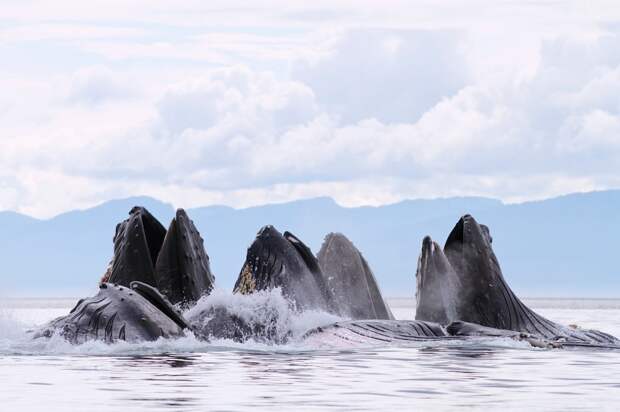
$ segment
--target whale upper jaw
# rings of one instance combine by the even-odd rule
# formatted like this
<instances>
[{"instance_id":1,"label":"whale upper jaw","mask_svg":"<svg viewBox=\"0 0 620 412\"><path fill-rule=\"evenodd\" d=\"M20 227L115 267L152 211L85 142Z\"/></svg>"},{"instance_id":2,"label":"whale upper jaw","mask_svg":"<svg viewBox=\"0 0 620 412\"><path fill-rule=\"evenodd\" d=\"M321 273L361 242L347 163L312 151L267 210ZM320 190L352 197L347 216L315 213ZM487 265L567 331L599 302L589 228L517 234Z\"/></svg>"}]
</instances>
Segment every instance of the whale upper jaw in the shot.
<instances>
[{"instance_id":1,"label":"whale upper jaw","mask_svg":"<svg viewBox=\"0 0 620 412\"><path fill-rule=\"evenodd\" d=\"M210 293L214 286L215 278L211 271L209 257L204 248L204 242L193 222L183 209L178 209L174 218L170 224L156 262L154 273L155 284L160 290L174 304L180 304L185 307L194 303L202 296Z\"/></svg>"},{"instance_id":2,"label":"whale upper jaw","mask_svg":"<svg viewBox=\"0 0 620 412\"><path fill-rule=\"evenodd\" d=\"M480 224L470 215L464 215L459 220L447 238L444 249L444 253L460 282L461 289L458 298L458 320L476 323L486 326L502 329L509 329L519 327L515 322L519 319L519 312L521 307L525 307L516 297L505 280L491 244L492 240L488 227Z\"/></svg>"},{"instance_id":3,"label":"whale upper jaw","mask_svg":"<svg viewBox=\"0 0 620 412\"><path fill-rule=\"evenodd\" d=\"M127 219L117 225L114 238L114 255L109 272L103 280L107 282L117 283L126 287L133 281L141 281L151 285L155 284L154 272L157 258L165 238L166 230L156 218L150 214L146 208L135 206L131 210Z\"/></svg>"},{"instance_id":4,"label":"whale upper jaw","mask_svg":"<svg viewBox=\"0 0 620 412\"><path fill-rule=\"evenodd\" d=\"M325 238L317 257L327 287L333 295L339 315L352 319L390 319L394 318L380 291L378 284L368 263L362 254L346 236L340 233L330 233Z\"/></svg>"},{"instance_id":5,"label":"whale upper jaw","mask_svg":"<svg viewBox=\"0 0 620 412\"><path fill-rule=\"evenodd\" d=\"M418 261L416 273L416 319L430 321L445 324L455 320L458 316L459 295L461 291L461 282L439 245L428 236L423 239L421 253Z\"/></svg>"},{"instance_id":6,"label":"whale upper jaw","mask_svg":"<svg viewBox=\"0 0 620 412\"><path fill-rule=\"evenodd\" d=\"M280 232L276 230L273 226L268 225L261 228L258 232L254 241L247 250L246 259L243 265L236 283L233 290L234 293L250 294L256 291L274 288L283 286L285 273L286 269L285 264L285 257L287 253L291 253L292 246L286 241Z\"/></svg>"},{"instance_id":7,"label":"whale upper jaw","mask_svg":"<svg viewBox=\"0 0 620 412\"><path fill-rule=\"evenodd\" d=\"M289 232L281 233L272 226L268 225L260 229L254 241L248 249L246 257L233 291L236 293L249 294L257 291L275 288L281 288L284 295L299 309L319 309L332 311L332 304L316 259L308 247L296 237Z\"/></svg>"}]
</instances>

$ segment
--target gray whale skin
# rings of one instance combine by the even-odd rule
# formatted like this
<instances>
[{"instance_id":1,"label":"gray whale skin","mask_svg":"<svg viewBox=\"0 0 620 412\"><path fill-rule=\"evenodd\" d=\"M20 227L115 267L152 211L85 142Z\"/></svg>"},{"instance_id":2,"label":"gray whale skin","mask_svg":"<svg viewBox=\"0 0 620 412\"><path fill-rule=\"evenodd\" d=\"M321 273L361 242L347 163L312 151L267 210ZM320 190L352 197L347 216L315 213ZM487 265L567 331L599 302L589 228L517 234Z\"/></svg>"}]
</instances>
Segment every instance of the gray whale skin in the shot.
<instances>
[{"instance_id":1,"label":"gray whale skin","mask_svg":"<svg viewBox=\"0 0 620 412\"><path fill-rule=\"evenodd\" d=\"M80 300L68 315L56 319L35 334L35 337L50 337L57 332L71 343L77 344L92 340L99 340L109 343L120 341L136 342L183 336L184 331L189 325L170 303L155 288L140 282L132 282L129 288L117 284L103 283L95 296Z\"/></svg>"}]
</instances>

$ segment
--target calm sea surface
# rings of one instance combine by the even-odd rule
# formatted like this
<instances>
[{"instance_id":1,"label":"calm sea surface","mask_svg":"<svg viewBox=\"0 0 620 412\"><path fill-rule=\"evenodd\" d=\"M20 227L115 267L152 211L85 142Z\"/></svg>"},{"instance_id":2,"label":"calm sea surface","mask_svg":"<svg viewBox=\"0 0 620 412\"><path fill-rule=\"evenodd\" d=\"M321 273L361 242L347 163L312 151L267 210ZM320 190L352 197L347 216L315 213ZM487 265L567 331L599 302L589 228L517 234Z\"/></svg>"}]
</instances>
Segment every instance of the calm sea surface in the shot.
<instances>
[{"instance_id":1,"label":"calm sea surface","mask_svg":"<svg viewBox=\"0 0 620 412\"><path fill-rule=\"evenodd\" d=\"M512 340L499 340L482 345L478 343L354 348L340 347L309 347L300 342L281 346L221 342L206 344L189 337L178 340L132 345L91 343L76 347L59 340L32 342L26 330L70 311L76 299L3 300L0 306L0 411L101 411L240 410L322 410L326 409L343 410L449 410L461 407L510 410L618 410L620 406L620 353L607 351L533 349ZM527 300L529 305L552 320L599 329L620 336L620 300L545 300ZM405 299L395 299L390 302L396 317L413 318L413 301ZM315 316L306 322L322 323Z\"/></svg>"}]
</instances>

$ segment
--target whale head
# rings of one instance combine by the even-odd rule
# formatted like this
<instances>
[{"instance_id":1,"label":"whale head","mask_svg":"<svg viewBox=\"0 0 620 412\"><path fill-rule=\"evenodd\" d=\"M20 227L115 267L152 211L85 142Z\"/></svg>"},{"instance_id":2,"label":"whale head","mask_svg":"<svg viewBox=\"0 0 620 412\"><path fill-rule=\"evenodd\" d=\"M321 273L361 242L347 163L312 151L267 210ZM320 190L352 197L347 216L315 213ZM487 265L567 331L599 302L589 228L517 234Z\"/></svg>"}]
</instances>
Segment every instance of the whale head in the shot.
<instances>
[{"instance_id":1,"label":"whale head","mask_svg":"<svg viewBox=\"0 0 620 412\"><path fill-rule=\"evenodd\" d=\"M144 207L136 206L130 210L128 218L117 225L114 238L114 255L108 271L101 281L115 283L128 287L132 281L140 281L151 285L155 285L154 271L157 258L165 238L166 230L156 218Z\"/></svg>"},{"instance_id":2,"label":"whale head","mask_svg":"<svg viewBox=\"0 0 620 412\"><path fill-rule=\"evenodd\" d=\"M428 236L424 238L416 272L416 319L436 322L444 324L458 320L472 322L494 327L507 326L504 317L505 312L505 304L502 300L502 288L508 290L504 280L496 257L491 246L492 238L488 227L479 223L470 215L464 215L458 221L449 235L443 249Z\"/></svg>"},{"instance_id":3,"label":"whale head","mask_svg":"<svg viewBox=\"0 0 620 412\"><path fill-rule=\"evenodd\" d=\"M209 294L214 286L215 279L210 267L210 260L204 246L204 241L193 222L183 209L177 209L175 217L171 222L156 262L154 275L157 288L174 304L180 304L184 306L190 306L203 296Z\"/></svg>"},{"instance_id":4,"label":"whale head","mask_svg":"<svg viewBox=\"0 0 620 412\"><path fill-rule=\"evenodd\" d=\"M423 239L421 252L418 262L416 274L416 320L423 320L446 324L457 319L458 314L457 307L459 302L458 297L461 289L460 280L439 245L428 236Z\"/></svg>"},{"instance_id":5,"label":"whale head","mask_svg":"<svg viewBox=\"0 0 620 412\"><path fill-rule=\"evenodd\" d=\"M386 302L381 294L378 284L368 263L362 254L348 238L341 233L329 233L326 237L317 257L319 264L327 285L333 295L339 314L351 319L393 319L393 316Z\"/></svg>"},{"instance_id":6,"label":"whale head","mask_svg":"<svg viewBox=\"0 0 620 412\"><path fill-rule=\"evenodd\" d=\"M480 224L469 214L461 217L446 240L444 252L450 264L458 276L460 283L458 319L496 328L511 328L515 321L511 317L513 306L517 304L516 298L505 281L499 264L492 248L492 239L488 227Z\"/></svg>"},{"instance_id":7,"label":"whale head","mask_svg":"<svg viewBox=\"0 0 620 412\"><path fill-rule=\"evenodd\" d=\"M281 233L269 224L260 229L255 239L247 251L247 255L234 288L234 293L249 294L257 291L275 288L281 288L284 295L288 298L300 309L310 308L331 309L331 301L316 259L308 247L295 236L288 232Z\"/></svg>"}]
</instances>

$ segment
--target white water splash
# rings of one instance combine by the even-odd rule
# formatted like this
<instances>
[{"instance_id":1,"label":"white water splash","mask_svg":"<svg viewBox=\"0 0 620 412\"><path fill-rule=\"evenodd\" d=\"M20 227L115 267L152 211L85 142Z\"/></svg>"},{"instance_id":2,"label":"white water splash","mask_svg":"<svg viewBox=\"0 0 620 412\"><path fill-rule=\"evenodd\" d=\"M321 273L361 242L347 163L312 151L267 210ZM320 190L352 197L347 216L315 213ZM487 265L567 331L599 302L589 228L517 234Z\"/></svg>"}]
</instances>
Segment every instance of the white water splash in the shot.
<instances>
[{"instance_id":1,"label":"white water splash","mask_svg":"<svg viewBox=\"0 0 620 412\"><path fill-rule=\"evenodd\" d=\"M293 309L279 289L259 292L249 295L234 294L217 288L208 296L201 299L195 306L184 313L187 318L191 318L202 312L217 308L222 308L251 324L274 322L273 328L280 337L288 336L287 344L281 345L252 341L241 343L223 339L207 342L196 338L191 332L187 331L185 337L172 339L162 339L152 342L129 343L121 342L110 344L99 341L90 341L80 345L71 344L58 335L48 339L33 339L32 331L40 327L32 322L32 313L22 317L25 309L0 308L0 355L76 355L121 356L150 355L166 353L174 354L204 353L224 350L243 351L289 352L325 350L349 350L362 347L376 347L378 342L357 345L353 345L349 342L317 334L304 339L306 332L319 326L327 325L343 319L321 311L300 311ZM423 341L413 343L407 346L430 348L437 347L497 347L515 349L540 350L532 348L529 344L507 338L472 340L465 341ZM38 317L38 323L45 323L65 310L56 306L56 312L48 317ZM393 345L379 344L383 346L401 346L402 342ZM48 305L53 302L42 301L41 304ZM37 313L43 311L37 306ZM67 306L66 313L71 309ZM75 303L70 301L71 307Z\"/></svg>"},{"instance_id":2,"label":"white water splash","mask_svg":"<svg viewBox=\"0 0 620 412\"><path fill-rule=\"evenodd\" d=\"M184 314L188 320L200 318L200 322L207 322L211 319L199 315L211 312L216 309L224 309L227 313L238 317L250 326L259 325L267 325L275 334L275 341L297 340L310 329L336 322L343 319L323 311L313 310L299 311L292 307L291 303L283 296L280 287L269 290L259 291L248 295L236 294L220 289L215 289L211 294L200 299L195 306L190 309Z\"/></svg>"},{"instance_id":3,"label":"white water splash","mask_svg":"<svg viewBox=\"0 0 620 412\"><path fill-rule=\"evenodd\" d=\"M57 334L51 338L32 339L33 331L38 329L41 325L29 324L16 319L10 309L0 308L0 355L140 355L166 353L199 353L225 349L244 350L287 350L304 349L298 346L298 341L305 332L313 328L342 320L338 317L321 311L298 311L291 307L288 300L283 296L280 289L257 292L251 295L236 294L216 288L209 296L204 297L193 307L183 314L189 319L201 312L216 308L223 308L250 324L262 324L273 322L274 329L280 337L288 336L291 343L286 345L275 345L252 341L241 343L223 339L206 342L195 337L190 331L186 331L186 336L172 339L160 339L156 341L135 343L119 342L112 344L99 341L91 341L78 345L71 344Z\"/></svg>"},{"instance_id":4,"label":"white water splash","mask_svg":"<svg viewBox=\"0 0 620 412\"><path fill-rule=\"evenodd\" d=\"M7 340L16 339L24 335L27 328L25 324L14 318L12 312L4 308L0 308L0 343Z\"/></svg>"}]
</instances>

